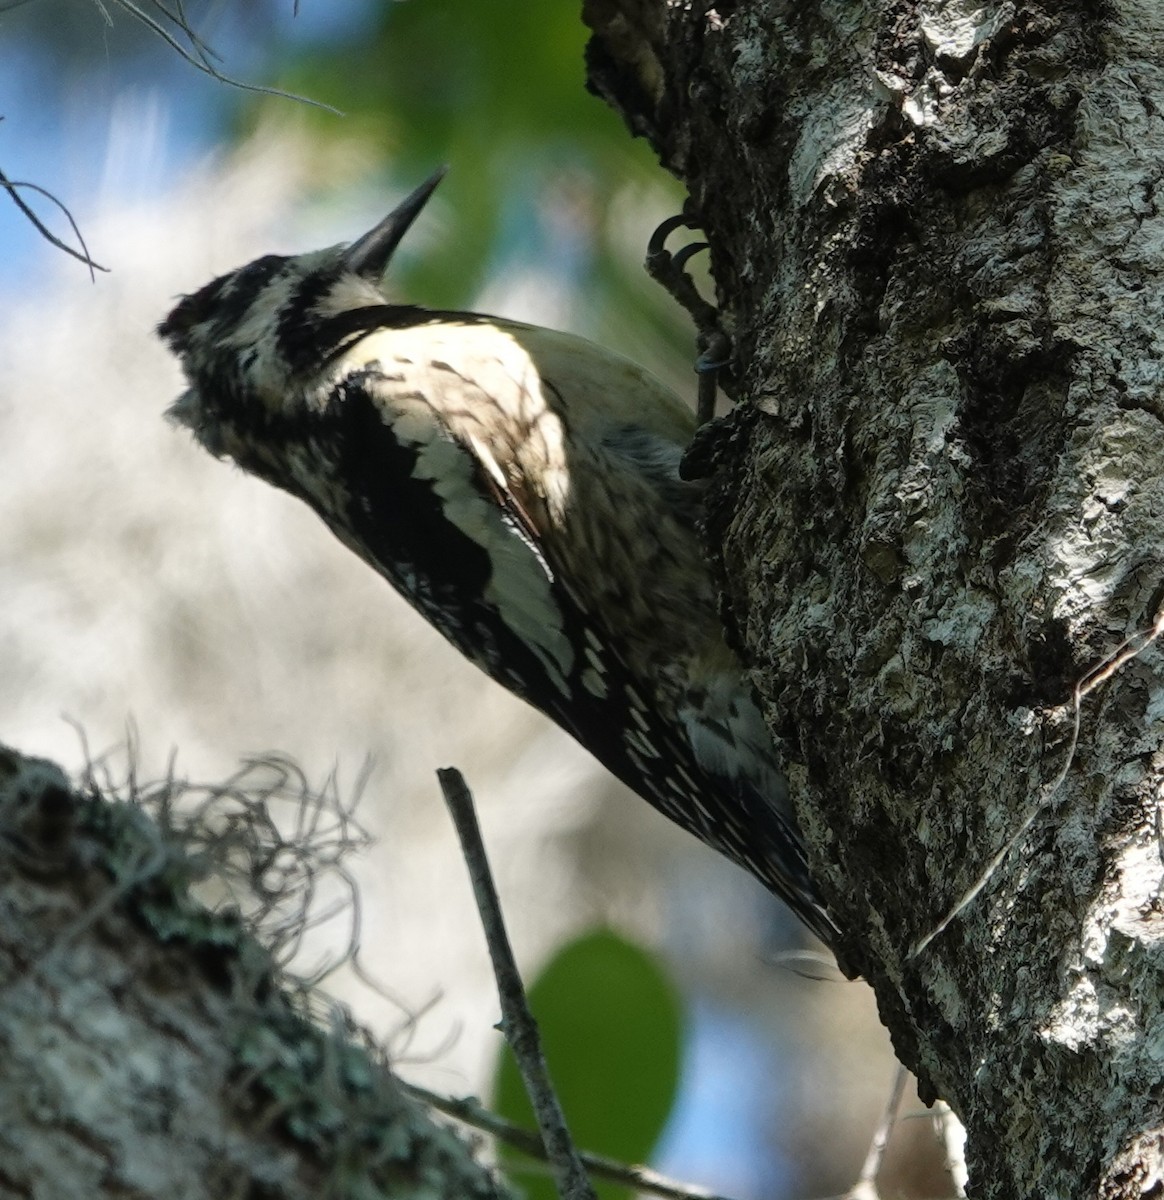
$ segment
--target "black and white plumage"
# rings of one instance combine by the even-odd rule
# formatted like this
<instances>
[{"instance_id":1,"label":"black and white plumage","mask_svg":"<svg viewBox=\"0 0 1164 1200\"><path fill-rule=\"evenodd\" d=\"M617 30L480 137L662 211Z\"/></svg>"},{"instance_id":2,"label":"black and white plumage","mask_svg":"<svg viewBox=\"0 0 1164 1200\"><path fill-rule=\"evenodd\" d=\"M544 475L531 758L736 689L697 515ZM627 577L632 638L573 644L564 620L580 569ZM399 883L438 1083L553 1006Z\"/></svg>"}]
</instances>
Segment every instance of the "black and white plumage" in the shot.
<instances>
[{"instance_id":1,"label":"black and white plumage","mask_svg":"<svg viewBox=\"0 0 1164 1200\"><path fill-rule=\"evenodd\" d=\"M712 583L699 544L700 485L679 480L678 465L695 427L691 412L676 396L636 364L574 336L487 316L389 303L379 284L393 251L439 181L438 174L355 244L292 257L265 256L183 298L158 329L181 362L189 387L170 411L206 448L309 503L341 540L384 577L470 660L566 729L613 773L667 816L748 870L784 900L824 940L834 944L838 931L813 893L783 773L741 663L725 644Z\"/></svg>"}]
</instances>

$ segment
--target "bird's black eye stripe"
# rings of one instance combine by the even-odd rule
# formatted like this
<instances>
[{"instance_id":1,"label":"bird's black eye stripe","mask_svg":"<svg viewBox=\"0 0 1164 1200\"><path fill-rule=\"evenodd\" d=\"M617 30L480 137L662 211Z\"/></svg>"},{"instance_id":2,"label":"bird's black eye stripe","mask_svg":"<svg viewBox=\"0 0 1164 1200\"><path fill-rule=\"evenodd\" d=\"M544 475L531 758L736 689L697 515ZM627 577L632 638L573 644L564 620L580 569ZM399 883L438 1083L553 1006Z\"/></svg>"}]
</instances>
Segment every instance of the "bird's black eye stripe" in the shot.
<instances>
[{"instance_id":1,"label":"bird's black eye stripe","mask_svg":"<svg viewBox=\"0 0 1164 1200\"><path fill-rule=\"evenodd\" d=\"M318 312L319 305L333 288L339 276L338 270L315 272L300 281L294 292L280 310L276 328L276 346L279 354L293 371L304 372L321 367L326 356L324 352L334 344L333 336Z\"/></svg>"},{"instance_id":2,"label":"bird's black eye stripe","mask_svg":"<svg viewBox=\"0 0 1164 1200\"><path fill-rule=\"evenodd\" d=\"M267 255L254 261L227 277L220 301L220 312L215 315L227 325L241 319L262 291L268 287L290 260L285 256Z\"/></svg>"},{"instance_id":3,"label":"bird's black eye stripe","mask_svg":"<svg viewBox=\"0 0 1164 1200\"><path fill-rule=\"evenodd\" d=\"M237 297L248 305L261 290L266 287L289 260L286 256L265 255L224 278L229 285L223 298L233 300Z\"/></svg>"}]
</instances>

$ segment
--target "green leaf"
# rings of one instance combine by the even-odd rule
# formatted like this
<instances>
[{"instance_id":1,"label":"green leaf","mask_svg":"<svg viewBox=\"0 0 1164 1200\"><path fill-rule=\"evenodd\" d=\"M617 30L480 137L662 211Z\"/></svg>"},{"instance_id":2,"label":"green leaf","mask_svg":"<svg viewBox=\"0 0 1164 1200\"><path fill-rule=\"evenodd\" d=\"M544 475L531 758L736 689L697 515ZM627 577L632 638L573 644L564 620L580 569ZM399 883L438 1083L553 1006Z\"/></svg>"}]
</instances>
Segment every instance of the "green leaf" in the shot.
<instances>
[{"instance_id":1,"label":"green leaf","mask_svg":"<svg viewBox=\"0 0 1164 1200\"><path fill-rule=\"evenodd\" d=\"M677 1091L681 1054L682 1014L678 995L654 956L607 929L587 933L560 950L529 989L530 1006L538 1024L549 1069L576 1146L631 1163L646 1162L666 1122ZM502 1047L496 1076L494 1106L501 1115L525 1128L537 1128L509 1047ZM502 1160L510 1177L533 1200L554 1200L555 1192L546 1167L502 1147ZM630 1190L595 1182L601 1200L629 1200Z\"/></svg>"},{"instance_id":2,"label":"green leaf","mask_svg":"<svg viewBox=\"0 0 1164 1200\"><path fill-rule=\"evenodd\" d=\"M342 162L363 164L369 179L379 167L386 198L415 185L443 161L453 168L440 191L438 208L449 214L444 236L432 239L416 259L406 253L395 263L391 281L396 294L430 306L462 308L506 258L514 242L532 246L531 229L546 223L550 236L569 236L588 243L577 268L589 309L604 313L611 305L599 281L588 277L586 257L609 255L612 230L623 223L637 193L672 186L645 140L632 140L619 116L586 89L584 55L589 34L576 3L486 5L479 0L419 0L375 5L366 22L341 39L271 50L277 70L263 82L337 107L344 117L272 97L238 96L238 133L256 129L265 114L290 119L330 150L346 140L353 148ZM334 171L323 166L318 175L321 194L335 193ZM641 255L636 253L628 269L641 275ZM557 227L545 214L556 206L560 217ZM682 203L681 189L673 187L675 211ZM655 302L669 305L660 288Z\"/></svg>"}]
</instances>

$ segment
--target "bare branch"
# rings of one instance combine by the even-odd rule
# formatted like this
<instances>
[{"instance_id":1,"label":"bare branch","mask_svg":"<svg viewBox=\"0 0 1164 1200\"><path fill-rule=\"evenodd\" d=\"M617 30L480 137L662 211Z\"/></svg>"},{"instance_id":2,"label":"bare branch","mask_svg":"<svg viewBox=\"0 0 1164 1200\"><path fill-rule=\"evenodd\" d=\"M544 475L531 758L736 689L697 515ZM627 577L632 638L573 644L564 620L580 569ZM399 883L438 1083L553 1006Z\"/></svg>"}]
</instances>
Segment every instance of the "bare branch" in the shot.
<instances>
[{"instance_id":1,"label":"bare branch","mask_svg":"<svg viewBox=\"0 0 1164 1200\"><path fill-rule=\"evenodd\" d=\"M473 1097L461 1098L445 1097L414 1084L406 1083L402 1087L418 1100L472 1127L487 1133L507 1145L541 1161L548 1159L546 1149L538 1134L515 1125L489 1110ZM662 1197L666 1200L731 1200L726 1197L703 1188L673 1180L646 1167L622 1163L608 1157L583 1150L579 1152L580 1160L591 1175L646 1193Z\"/></svg>"},{"instance_id":2,"label":"bare branch","mask_svg":"<svg viewBox=\"0 0 1164 1200\"><path fill-rule=\"evenodd\" d=\"M444 797L455 825L469 873L493 965L502 1011L501 1029L511 1047L533 1109L562 1200L594 1200L594 1193L569 1132L546 1066L535 1021L528 1008L524 987L516 966L480 832L471 795L461 773L453 767L436 772Z\"/></svg>"},{"instance_id":3,"label":"bare branch","mask_svg":"<svg viewBox=\"0 0 1164 1200\"><path fill-rule=\"evenodd\" d=\"M179 1L171 11L159 0L153 0L153 7L178 30L177 35L133 0L110 0L113 4L147 27L166 43L188 63L222 83L245 91L288 99L316 107L337 115L342 115L338 109L323 102L275 88L249 83L223 73L211 59L219 57L191 26L186 16L183 4ZM109 16L101 3L97 0L98 5L108 21ZM186 39L192 49L183 44L182 38Z\"/></svg>"},{"instance_id":4,"label":"bare branch","mask_svg":"<svg viewBox=\"0 0 1164 1200\"><path fill-rule=\"evenodd\" d=\"M16 205L42 236L54 246L87 265L93 279L95 270L109 271L91 258L79 228L66 205L46 189L36 184L26 181L11 180L0 170L0 188L6 190ZM81 251L77 251L54 235L40 219L35 212L20 196L18 191L21 187L40 194L56 205L64 215L81 247Z\"/></svg>"},{"instance_id":5,"label":"bare branch","mask_svg":"<svg viewBox=\"0 0 1164 1200\"><path fill-rule=\"evenodd\" d=\"M892 1132L896 1124L907 1075L906 1068L898 1065L889 1097L873 1137L857 1181L846 1195L845 1200L876 1200L879 1195L876 1184Z\"/></svg>"}]
</instances>

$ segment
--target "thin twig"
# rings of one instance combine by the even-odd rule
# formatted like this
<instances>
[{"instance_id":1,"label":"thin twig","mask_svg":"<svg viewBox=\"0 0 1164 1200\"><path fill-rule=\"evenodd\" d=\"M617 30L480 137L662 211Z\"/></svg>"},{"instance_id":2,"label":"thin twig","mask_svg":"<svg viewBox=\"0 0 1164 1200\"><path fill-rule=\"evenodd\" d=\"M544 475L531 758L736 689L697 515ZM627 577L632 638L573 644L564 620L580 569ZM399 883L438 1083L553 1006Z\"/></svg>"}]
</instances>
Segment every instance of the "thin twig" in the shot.
<instances>
[{"instance_id":1,"label":"thin twig","mask_svg":"<svg viewBox=\"0 0 1164 1200\"><path fill-rule=\"evenodd\" d=\"M906 1068L898 1065L889 1098L883 1111L881 1119L875 1131L857 1181L846 1195L846 1200L875 1200L879 1195L876 1184L892 1132L896 1124L907 1075Z\"/></svg>"},{"instance_id":2,"label":"thin twig","mask_svg":"<svg viewBox=\"0 0 1164 1200\"><path fill-rule=\"evenodd\" d=\"M43 187L27 181L11 180L0 170L0 189L6 190L15 204L41 235L53 245L88 266L92 278L95 270L107 272L107 268L95 262L89 254L86 244L76 222L66 205ZM82 248L80 253L56 237L39 218L35 212L17 193L19 188L25 188L42 195L56 205L65 216Z\"/></svg>"},{"instance_id":3,"label":"thin twig","mask_svg":"<svg viewBox=\"0 0 1164 1200\"><path fill-rule=\"evenodd\" d=\"M438 780L458 834L491 957L502 1013L501 1029L512 1050L534 1112L561 1200L595 1200L595 1195L573 1143L547 1069L536 1024L528 1007L524 988L508 938L499 901L490 870L471 795L463 776L454 767L437 770Z\"/></svg>"},{"instance_id":4,"label":"thin twig","mask_svg":"<svg viewBox=\"0 0 1164 1200\"><path fill-rule=\"evenodd\" d=\"M211 60L212 56L217 57L214 52L189 25L181 3L173 13L156 0L153 6L170 20L193 47L192 52L170 30L133 0L110 0L114 5L122 9L161 38L181 57L191 65L222 83L241 90L293 100L322 109L336 115L342 115L339 110L325 103L276 88L248 83L225 74ZM108 14L101 3L97 0L97 5L109 20Z\"/></svg>"},{"instance_id":5,"label":"thin twig","mask_svg":"<svg viewBox=\"0 0 1164 1200\"><path fill-rule=\"evenodd\" d=\"M473 1097L461 1099L443 1096L416 1085L404 1082L403 1087L418 1100L532 1157L545 1161L547 1155L540 1137L530 1130L517 1126L489 1110ZM679 1182L643 1166L626 1164L604 1156L579 1150L579 1157L590 1174L634 1190L662 1197L666 1200L731 1200L729 1198L694 1185Z\"/></svg>"},{"instance_id":6,"label":"thin twig","mask_svg":"<svg viewBox=\"0 0 1164 1200\"><path fill-rule=\"evenodd\" d=\"M965 1200L969 1180L965 1154L966 1130L957 1116L943 1100L937 1100L934 1106L933 1116L944 1148L947 1168L958 1200Z\"/></svg>"}]
</instances>

